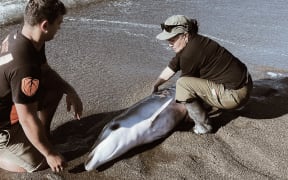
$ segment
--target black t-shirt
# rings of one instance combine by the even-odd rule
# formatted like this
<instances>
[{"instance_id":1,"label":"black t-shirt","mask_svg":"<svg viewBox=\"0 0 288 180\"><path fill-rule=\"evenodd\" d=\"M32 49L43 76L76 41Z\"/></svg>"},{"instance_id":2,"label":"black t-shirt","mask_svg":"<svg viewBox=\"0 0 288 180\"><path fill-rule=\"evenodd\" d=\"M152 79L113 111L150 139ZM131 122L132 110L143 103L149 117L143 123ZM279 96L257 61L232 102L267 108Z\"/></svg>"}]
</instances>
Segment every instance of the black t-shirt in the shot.
<instances>
[{"instance_id":1,"label":"black t-shirt","mask_svg":"<svg viewBox=\"0 0 288 180\"><path fill-rule=\"evenodd\" d=\"M216 42L208 38L198 34L189 40L185 48L181 51L170 61L168 66L175 72L181 70L181 76L196 77L209 80L219 84L224 84L225 88L232 89L236 89L242 86L245 82L247 78L247 69L246 65L242 63L239 59L232 55L228 50L221 46Z\"/></svg>"},{"instance_id":2,"label":"black t-shirt","mask_svg":"<svg viewBox=\"0 0 288 180\"><path fill-rule=\"evenodd\" d=\"M41 65L46 63L45 49L44 45L41 50L37 51L34 47L31 41L21 34L21 32L11 32L2 43L0 50L0 128L4 127L11 124L11 120L10 116L12 107L14 103L27 104L34 102L36 102L40 90L41 72Z\"/></svg>"}]
</instances>

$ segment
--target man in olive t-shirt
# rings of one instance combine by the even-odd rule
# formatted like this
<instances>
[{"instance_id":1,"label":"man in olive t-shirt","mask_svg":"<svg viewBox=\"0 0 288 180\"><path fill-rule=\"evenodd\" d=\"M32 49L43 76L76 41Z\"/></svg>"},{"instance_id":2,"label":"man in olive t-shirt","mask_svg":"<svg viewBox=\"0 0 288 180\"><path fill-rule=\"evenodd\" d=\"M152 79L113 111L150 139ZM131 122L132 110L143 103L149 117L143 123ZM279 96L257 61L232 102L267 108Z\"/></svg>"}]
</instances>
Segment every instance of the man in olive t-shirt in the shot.
<instances>
[{"instance_id":1,"label":"man in olive t-shirt","mask_svg":"<svg viewBox=\"0 0 288 180\"><path fill-rule=\"evenodd\" d=\"M0 48L0 168L15 172L33 172L49 167L56 172L62 171L66 164L64 159L61 154L56 151L49 140L51 122L63 94L66 94L66 99L68 111L72 107L75 112L75 118L79 119L83 109L81 100L73 87L65 81L48 65L45 54L45 42L53 39L63 20L66 9L63 3L59 0L29 0L25 9L24 18L24 25L22 29L18 31L10 33L3 41Z\"/></svg>"}]
</instances>

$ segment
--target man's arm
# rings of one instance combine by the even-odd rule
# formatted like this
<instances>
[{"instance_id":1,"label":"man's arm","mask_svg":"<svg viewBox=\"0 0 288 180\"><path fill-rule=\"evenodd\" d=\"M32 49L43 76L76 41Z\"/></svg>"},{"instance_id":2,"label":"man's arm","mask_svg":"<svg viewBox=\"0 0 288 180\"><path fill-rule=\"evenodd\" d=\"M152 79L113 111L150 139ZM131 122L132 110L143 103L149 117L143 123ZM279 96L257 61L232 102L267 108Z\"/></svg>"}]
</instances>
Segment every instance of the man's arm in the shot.
<instances>
[{"instance_id":1,"label":"man's arm","mask_svg":"<svg viewBox=\"0 0 288 180\"><path fill-rule=\"evenodd\" d=\"M27 104L20 104L16 103L15 105L19 119L19 123L20 123L24 131L24 132L28 139L35 148L45 157L48 164L52 170L58 172L62 170L66 164L64 159L63 158L58 152L54 151L52 146L46 137L44 128L37 115L37 103Z\"/></svg>"},{"instance_id":2,"label":"man's arm","mask_svg":"<svg viewBox=\"0 0 288 180\"><path fill-rule=\"evenodd\" d=\"M161 73L154 84L153 88L153 92L157 92L158 91L158 87L163 84L167 81L173 76L174 76L175 72L170 68L167 66Z\"/></svg>"},{"instance_id":3,"label":"man's arm","mask_svg":"<svg viewBox=\"0 0 288 180\"><path fill-rule=\"evenodd\" d=\"M42 65L41 69L43 78L42 80L45 88L55 88L59 91L61 91L65 94L66 94L67 111L71 111L71 105L74 111L76 113L74 114L75 118L80 119L80 117L82 114L83 109L83 105L81 100L74 88L68 83L55 71L46 63L47 64Z\"/></svg>"}]
</instances>

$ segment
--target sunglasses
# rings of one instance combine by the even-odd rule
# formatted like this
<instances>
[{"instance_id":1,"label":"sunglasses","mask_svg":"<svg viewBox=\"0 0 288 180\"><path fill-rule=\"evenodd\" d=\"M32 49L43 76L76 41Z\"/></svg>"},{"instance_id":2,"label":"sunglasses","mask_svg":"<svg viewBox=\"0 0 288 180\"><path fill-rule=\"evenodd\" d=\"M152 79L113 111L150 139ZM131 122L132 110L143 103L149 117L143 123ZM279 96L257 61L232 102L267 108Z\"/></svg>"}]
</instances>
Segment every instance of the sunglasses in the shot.
<instances>
[{"instance_id":1,"label":"sunglasses","mask_svg":"<svg viewBox=\"0 0 288 180\"><path fill-rule=\"evenodd\" d=\"M161 23L161 29L166 31L170 33L172 30L174 28L179 26L186 27L185 25L166 25L163 23Z\"/></svg>"}]
</instances>

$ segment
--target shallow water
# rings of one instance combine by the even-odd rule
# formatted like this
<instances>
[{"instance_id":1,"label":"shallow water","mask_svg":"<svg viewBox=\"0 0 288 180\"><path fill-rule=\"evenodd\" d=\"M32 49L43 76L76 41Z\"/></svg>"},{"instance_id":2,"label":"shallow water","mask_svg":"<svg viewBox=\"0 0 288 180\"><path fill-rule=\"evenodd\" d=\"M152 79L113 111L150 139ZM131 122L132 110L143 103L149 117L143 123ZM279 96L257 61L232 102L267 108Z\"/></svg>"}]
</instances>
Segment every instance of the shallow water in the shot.
<instances>
[{"instance_id":1,"label":"shallow water","mask_svg":"<svg viewBox=\"0 0 288 180\"><path fill-rule=\"evenodd\" d=\"M14 23L19 21L22 19L22 15L24 11L25 6L28 1L29 0L0 0L0 25L4 25ZM62 0L62 1L65 5L67 8L71 8L80 7L88 4L91 3L101 1L99 0Z\"/></svg>"},{"instance_id":2,"label":"shallow water","mask_svg":"<svg viewBox=\"0 0 288 180\"><path fill-rule=\"evenodd\" d=\"M71 7L79 7L93 3L77 12L80 13L73 13L65 19L68 21L73 21L71 25L78 29L83 27L88 28L94 28L99 31L116 31L120 30L130 34L131 37L154 38L159 31L158 25L168 17L173 14L183 14L197 19L200 25L200 32L216 40L226 47L243 61L252 65L258 65L269 66L287 70L288 64L286 62L288 55L287 49L288 43L288 21L286 17L288 13L287 2L284 0L277 1L277 3L266 0L259 0L253 1L245 0L240 2L236 1L228 1L220 0L211 2L208 0L195 1L187 0L168 0L154 1L150 0L146 1L140 0L121 0L111 1L89 0L82 1L78 0L63 0L66 6ZM0 0L0 25L14 21L22 17L22 11L27 0ZM104 7L101 9L93 4L102 2ZM142 31L144 33L136 33Z\"/></svg>"}]
</instances>

